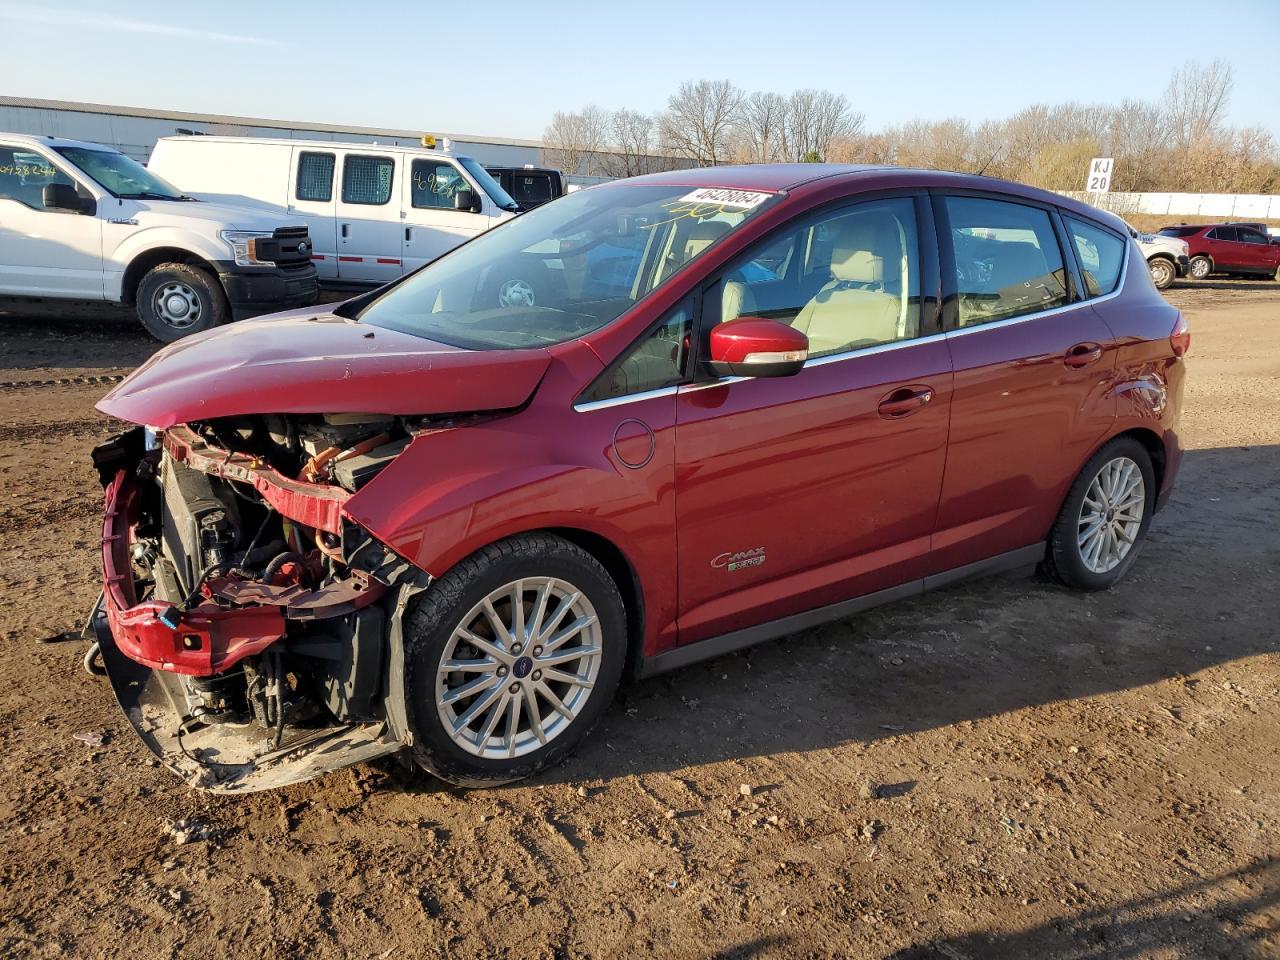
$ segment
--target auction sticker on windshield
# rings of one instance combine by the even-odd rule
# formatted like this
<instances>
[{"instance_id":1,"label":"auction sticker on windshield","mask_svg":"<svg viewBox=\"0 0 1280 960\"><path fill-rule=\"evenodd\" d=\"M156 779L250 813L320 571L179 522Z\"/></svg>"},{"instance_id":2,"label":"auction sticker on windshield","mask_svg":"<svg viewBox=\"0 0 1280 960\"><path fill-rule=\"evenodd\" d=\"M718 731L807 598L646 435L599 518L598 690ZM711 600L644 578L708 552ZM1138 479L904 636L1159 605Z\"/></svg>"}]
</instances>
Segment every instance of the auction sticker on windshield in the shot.
<instances>
[{"instance_id":1,"label":"auction sticker on windshield","mask_svg":"<svg viewBox=\"0 0 1280 960\"><path fill-rule=\"evenodd\" d=\"M715 188L700 188L680 198L681 201L737 207L747 209L754 208L770 198L773 194L749 191Z\"/></svg>"}]
</instances>

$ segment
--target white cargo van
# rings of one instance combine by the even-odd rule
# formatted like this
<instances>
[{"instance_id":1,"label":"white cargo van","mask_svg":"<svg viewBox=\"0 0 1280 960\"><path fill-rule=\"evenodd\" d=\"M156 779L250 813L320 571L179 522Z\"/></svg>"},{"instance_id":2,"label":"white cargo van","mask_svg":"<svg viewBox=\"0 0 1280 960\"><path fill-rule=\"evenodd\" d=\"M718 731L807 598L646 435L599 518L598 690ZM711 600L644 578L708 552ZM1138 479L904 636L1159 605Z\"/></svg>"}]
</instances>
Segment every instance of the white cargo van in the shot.
<instances>
[{"instance_id":1,"label":"white cargo van","mask_svg":"<svg viewBox=\"0 0 1280 960\"><path fill-rule=\"evenodd\" d=\"M318 290L306 227L280 209L200 202L178 190L112 147L60 138L0 133L0 296L106 301L135 305L144 327L166 343L232 319L313 303Z\"/></svg>"},{"instance_id":2,"label":"white cargo van","mask_svg":"<svg viewBox=\"0 0 1280 960\"><path fill-rule=\"evenodd\" d=\"M392 281L519 212L519 206L474 159L444 150L372 144L198 135L162 138L157 142L148 167L187 192L209 200L241 196L284 208L307 224L314 246L313 257L321 283L367 285Z\"/></svg>"}]
</instances>

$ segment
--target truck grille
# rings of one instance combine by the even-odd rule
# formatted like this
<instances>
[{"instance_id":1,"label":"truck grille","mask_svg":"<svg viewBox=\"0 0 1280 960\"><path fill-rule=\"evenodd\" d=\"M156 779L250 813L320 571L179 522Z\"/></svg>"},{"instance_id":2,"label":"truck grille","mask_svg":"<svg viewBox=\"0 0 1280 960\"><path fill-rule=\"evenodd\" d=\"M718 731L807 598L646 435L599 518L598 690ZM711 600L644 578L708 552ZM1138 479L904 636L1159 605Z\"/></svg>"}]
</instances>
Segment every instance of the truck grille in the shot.
<instances>
[{"instance_id":1,"label":"truck grille","mask_svg":"<svg viewBox=\"0 0 1280 960\"><path fill-rule=\"evenodd\" d=\"M274 262L280 268L293 268L311 263L312 246L307 226L278 227L271 237L258 239L255 244L257 259Z\"/></svg>"}]
</instances>

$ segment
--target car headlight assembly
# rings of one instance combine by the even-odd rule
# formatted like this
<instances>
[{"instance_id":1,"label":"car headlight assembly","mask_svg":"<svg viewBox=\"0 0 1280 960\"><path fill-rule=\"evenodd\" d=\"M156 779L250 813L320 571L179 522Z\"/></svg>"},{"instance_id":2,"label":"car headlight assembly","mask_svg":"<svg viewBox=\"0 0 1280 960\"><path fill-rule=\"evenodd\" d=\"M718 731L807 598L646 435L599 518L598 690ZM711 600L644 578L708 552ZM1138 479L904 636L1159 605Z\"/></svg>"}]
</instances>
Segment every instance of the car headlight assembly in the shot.
<instances>
[{"instance_id":1,"label":"car headlight assembly","mask_svg":"<svg viewBox=\"0 0 1280 960\"><path fill-rule=\"evenodd\" d=\"M272 237L270 232L252 231L224 230L219 232L219 237L232 248L235 264L242 266L270 266L274 265L271 261L257 259L256 241Z\"/></svg>"}]
</instances>

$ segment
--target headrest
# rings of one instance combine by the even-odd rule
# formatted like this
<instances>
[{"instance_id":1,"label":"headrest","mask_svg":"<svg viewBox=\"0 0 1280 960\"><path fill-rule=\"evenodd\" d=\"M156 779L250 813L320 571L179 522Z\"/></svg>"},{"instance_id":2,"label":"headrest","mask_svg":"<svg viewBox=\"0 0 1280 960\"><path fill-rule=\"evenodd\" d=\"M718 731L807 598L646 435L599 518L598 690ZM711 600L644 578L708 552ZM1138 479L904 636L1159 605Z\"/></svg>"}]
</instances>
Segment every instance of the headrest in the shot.
<instances>
[{"instance_id":1,"label":"headrest","mask_svg":"<svg viewBox=\"0 0 1280 960\"><path fill-rule=\"evenodd\" d=\"M831 272L833 278L843 281L878 284L883 282L884 270L884 257L876 242L878 225L871 217L853 216L843 226L832 251Z\"/></svg>"},{"instance_id":2,"label":"headrest","mask_svg":"<svg viewBox=\"0 0 1280 960\"><path fill-rule=\"evenodd\" d=\"M723 221L708 220L696 223L688 233L685 243L685 261L689 260L701 253L713 243L729 232L731 228L729 224Z\"/></svg>"}]
</instances>

